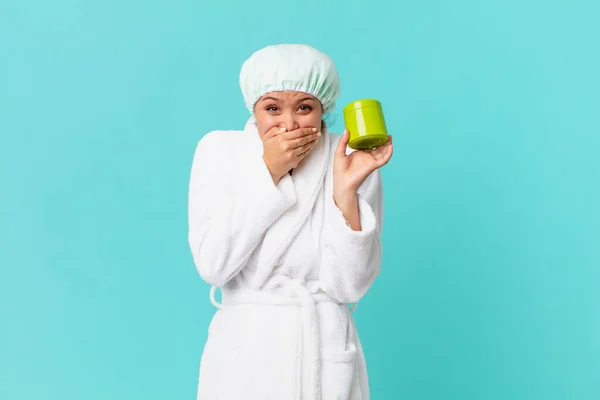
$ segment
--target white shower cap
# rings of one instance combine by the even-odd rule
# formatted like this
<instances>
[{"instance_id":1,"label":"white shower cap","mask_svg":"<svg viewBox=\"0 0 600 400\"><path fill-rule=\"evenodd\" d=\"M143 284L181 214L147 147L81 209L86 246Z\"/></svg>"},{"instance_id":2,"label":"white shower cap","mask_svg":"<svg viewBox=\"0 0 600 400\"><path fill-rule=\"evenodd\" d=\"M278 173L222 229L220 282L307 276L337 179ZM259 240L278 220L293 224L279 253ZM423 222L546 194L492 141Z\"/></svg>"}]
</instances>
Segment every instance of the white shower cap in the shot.
<instances>
[{"instance_id":1,"label":"white shower cap","mask_svg":"<svg viewBox=\"0 0 600 400\"><path fill-rule=\"evenodd\" d=\"M243 64L240 74L240 84L245 104L249 111L254 115L254 105L265 94L275 91L295 91L307 93L318 99L323 106L325 113L334 110L336 101L340 93L340 86L339 77L332 60L329 56L310 46L301 44L281 44L268 46L254 53Z\"/></svg>"}]
</instances>

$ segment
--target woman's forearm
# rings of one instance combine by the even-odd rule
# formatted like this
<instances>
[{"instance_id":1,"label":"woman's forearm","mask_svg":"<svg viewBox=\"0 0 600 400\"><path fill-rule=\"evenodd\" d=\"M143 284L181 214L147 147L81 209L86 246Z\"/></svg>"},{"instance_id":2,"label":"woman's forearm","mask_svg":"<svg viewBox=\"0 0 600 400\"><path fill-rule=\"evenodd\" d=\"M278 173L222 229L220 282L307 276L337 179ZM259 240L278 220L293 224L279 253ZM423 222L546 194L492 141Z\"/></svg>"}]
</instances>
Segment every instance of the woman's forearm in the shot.
<instances>
[{"instance_id":1,"label":"woman's forearm","mask_svg":"<svg viewBox=\"0 0 600 400\"><path fill-rule=\"evenodd\" d=\"M334 202L337 207L341 210L343 215L351 229L355 231L360 231L361 229L358 201L358 195L356 191L346 192L334 194Z\"/></svg>"}]
</instances>

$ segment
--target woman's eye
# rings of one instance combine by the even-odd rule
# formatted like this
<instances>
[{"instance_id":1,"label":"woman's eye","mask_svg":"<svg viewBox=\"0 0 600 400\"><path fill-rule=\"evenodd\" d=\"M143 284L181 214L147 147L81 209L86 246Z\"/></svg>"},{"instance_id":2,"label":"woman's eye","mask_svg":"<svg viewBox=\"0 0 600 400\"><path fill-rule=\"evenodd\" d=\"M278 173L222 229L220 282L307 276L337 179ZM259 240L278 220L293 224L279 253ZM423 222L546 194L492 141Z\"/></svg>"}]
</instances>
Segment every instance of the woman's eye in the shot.
<instances>
[{"instance_id":1,"label":"woman's eye","mask_svg":"<svg viewBox=\"0 0 600 400\"><path fill-rule=\"evenodd\" d=\"M273 111L273 112L277 111L277 107L273 106L271 106L267 108L267 111Z\"/></svg>"},{"instance_id":2,"label":"woman's eye","mask_svg":"<svg viewBox=\"0 0 600 400\"><path fill-rule=\"evenodd\" d=\"M312 110L312 107L308 105L303 105L299 107L301 108L300 109L303 111L307 111L308 109L308 111Z\"/></svg>"}]
</instances>

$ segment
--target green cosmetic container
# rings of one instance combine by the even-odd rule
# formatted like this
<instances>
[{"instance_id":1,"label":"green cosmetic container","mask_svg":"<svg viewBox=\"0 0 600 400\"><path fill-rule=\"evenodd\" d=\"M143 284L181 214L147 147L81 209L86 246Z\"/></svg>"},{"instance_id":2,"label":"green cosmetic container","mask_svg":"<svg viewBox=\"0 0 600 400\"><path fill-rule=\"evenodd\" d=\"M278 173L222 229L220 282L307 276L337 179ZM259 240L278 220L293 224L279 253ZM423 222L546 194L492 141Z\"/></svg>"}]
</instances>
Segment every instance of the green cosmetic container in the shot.
<instances>
[{"instance_id":1,"label":"green cosmetic container","mask_svg":"<svg viewBox=\"0 0 600 400\"><path fill-rule=\"evenodd\" d=\"M380 101L373 99L362 99L353 102L344 107L343 111L345 124L346 128L349 132L349 141L348 146L353 149L358 150L372 149L380 146L384 144L388 141L388 134Z\"/></svg>"}]
</instances>

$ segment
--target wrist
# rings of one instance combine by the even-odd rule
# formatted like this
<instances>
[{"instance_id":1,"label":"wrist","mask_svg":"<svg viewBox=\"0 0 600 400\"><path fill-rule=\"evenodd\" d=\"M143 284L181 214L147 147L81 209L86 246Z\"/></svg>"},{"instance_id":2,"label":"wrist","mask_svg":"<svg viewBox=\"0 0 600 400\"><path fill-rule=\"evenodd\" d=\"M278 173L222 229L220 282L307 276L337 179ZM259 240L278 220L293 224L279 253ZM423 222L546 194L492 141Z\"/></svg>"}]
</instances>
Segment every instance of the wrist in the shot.
<instances>
[{"instance_id":1,"label":"wrist","mask_svg":"<svg viewBox=\"0 0 600 400\"><path fill-rule=\"evenodd\" d=\"M356 191L347 190L349 191L334 192L333 198L335 203L338 208L342 209L346 209L355 205L358 203L358 195Z\"/></svg>"},{"instance_id":2,"label":"wrist","mask_svg":"<svg viewBox=\"0 0 600 400\"><path fill-rule=\"evenodd\" d=\"M263 160L266 166L275 185L277 185L282 176L277 174L270 165L266 158L263 155Z\"/></svg>"}]
</instances>

